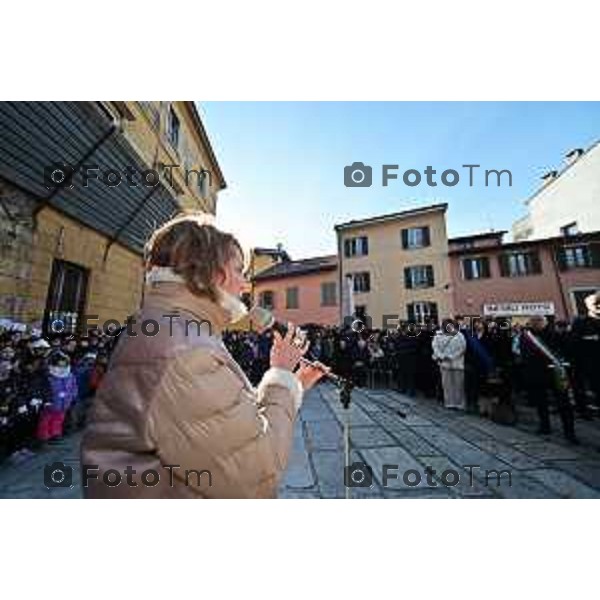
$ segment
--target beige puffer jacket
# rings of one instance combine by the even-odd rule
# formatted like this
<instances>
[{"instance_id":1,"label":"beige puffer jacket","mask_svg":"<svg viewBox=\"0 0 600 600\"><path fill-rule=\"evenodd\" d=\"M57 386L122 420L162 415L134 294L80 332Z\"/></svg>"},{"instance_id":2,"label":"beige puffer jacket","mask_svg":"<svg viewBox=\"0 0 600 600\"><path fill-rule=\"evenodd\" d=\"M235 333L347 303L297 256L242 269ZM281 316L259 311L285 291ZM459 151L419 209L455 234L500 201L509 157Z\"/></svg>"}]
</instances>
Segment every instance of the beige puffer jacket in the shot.
<instances>
[{"instance_id":1,"label":"beige puffer jacket","mask_svg":"<svg viewBox=\"0 0 600 600\"><path fill-rule=\"evenodd\" d=\"M94 400L91 420L84 434L81 448L82 482L85 498L259 498L276 496L279 481L288 461L295 418L302 400L302 387L291 371L271 368L264 376L258 388L254 388L222 343L220 335L229 318L228 312L218 304L191 294L183 283L163 282L148 288L143 308L132 327L138 337L122 333L108 371ZM152 337L141 334L141 320L156 320L160 326L158 334ZM152 334L153 326L148 324L148 332ZM111 486L120 477L120 484Z\"/></svg>"}]
</instances>

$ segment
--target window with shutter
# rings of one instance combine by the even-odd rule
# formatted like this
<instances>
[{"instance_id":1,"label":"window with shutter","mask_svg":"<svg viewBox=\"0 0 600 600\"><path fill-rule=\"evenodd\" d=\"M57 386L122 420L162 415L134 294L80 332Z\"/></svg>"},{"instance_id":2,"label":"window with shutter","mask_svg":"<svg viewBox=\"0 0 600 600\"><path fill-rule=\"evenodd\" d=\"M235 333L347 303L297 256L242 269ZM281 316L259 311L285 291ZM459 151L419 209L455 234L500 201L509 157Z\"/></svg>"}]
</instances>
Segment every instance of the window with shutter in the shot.
<instances>
[{"instance_id":1,"label":"window with shutter","mask_svg":"<svg viewBox=\"0 0 600 600\"><path fill-rule=\"evenodd\" d=\"M538 252L534 251L528 252L516 252L509 254L500 256L499 259L501 275L513 277L524 276L535 274L540 274L542 271L541 263Z\"/></svg>"},{"instance_id":2,"label":"window with shutter","mask_svg":"<svg viewBox=\"0 0 600 600\"><path fill-rule=\"evenodd\" d=\"M356 256L364 256L368 254L368 236L361 236L361 237L345 239L344 244L344 252L345 256L349 258Z\"/></svg>"},{"instance_id":3,"label":"window with shutter","mask_svg":"<svg viewBox=\"0 0 600 600\"><path fill-rule=\"evenodd\" d=\"M370 272L360 272L353 275L353 290L358 293L370 291Z\"/></svg>"},{"instance_id":4,"label":"window with shutter","mask_svg":"<svg viewBox=\"0 0 600 600\"><path fill-rule=\"evenodd\" d=\"M592 259L589 247L584 245L574 246L563 248L565 268L583 268L591 266Z\"/></svg>"},{"instance_id":5,"label":"window with shutter","mask_svg":"<svg viewBox=\"0 0 600 600\"><path fill-rule=\"evenodd\" d=\"M429 246L431 242L430 241L430 227L426 226L422 228L422 245L425 247Z\"/></svg>"},{"instance_id":6,"label":"window with shutter","mask_svg":"<svg viewBox=\"0 0 600 600\"><path fill-rule=\"evenodd\" d=\"M259 296L259 304L264 308L271 310L274 308L274 293L271 291L262 291Z\"/></svg>"},{"instance_id":7,"label":"window with shutter","mask_svg":"<svg viewBox=\"0 0 600 600\"><path fill-rule=\"evenodd\" d=\"M429 265L421 265L419 266L406 267L404 270L405 286L407 289L424 288L430 287L434 285L433 280L433 267Z\"/></svg>"},{"instance_id":8,"label":"window with shutter","mask_svg":"<svg viewBox=\"0 0 600 600\"><path fill-rule=\"evenodd\" d=\"M414 303L411 303L407 304L407 313L408 321L414 323L415 321L415 316Z\"/></svg>"},{"instance_id":9,"label":"window with shutter","mask_svg":"<svg viewBox=\"0 0 600 600\"><path fill-rule=\"evenodd\" d=\"M406 306L412 306L414 320L418 323L423 324L430 320L434 318L437 320L437 304L433 302L416 302Z\"/></svg>"}]
</instances>

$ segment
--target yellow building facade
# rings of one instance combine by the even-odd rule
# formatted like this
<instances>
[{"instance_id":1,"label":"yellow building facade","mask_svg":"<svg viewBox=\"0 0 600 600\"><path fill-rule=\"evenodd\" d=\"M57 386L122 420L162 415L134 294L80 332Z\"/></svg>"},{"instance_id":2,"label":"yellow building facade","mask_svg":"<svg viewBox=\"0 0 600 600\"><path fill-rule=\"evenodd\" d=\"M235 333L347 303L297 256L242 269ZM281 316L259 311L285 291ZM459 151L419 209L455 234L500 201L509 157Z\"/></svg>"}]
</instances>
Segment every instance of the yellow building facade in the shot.
<instances>
[{"instance_id":1,"label":"yellow building facade","mask_svg":"<svg viewBox=\"0 0 600 600\"><path fill-rule=\"evenodd\" d=\"M20 103L16 108L0 102L0 119L14 123L15 138L0 140L0 152L16 152L21 146L39 150L39 158L27 166L31 173L28 177L21 172L0 166L0 317L41 327L50 314L67 315L73 326L80 325L84 316L97 316L87 324L100 326L111 319L122 323L139 308L142 295L143 269L143 244L153 229L177 212L187 209L215 214L218 192L225 187L225 181L193 102L135 102L76 103ZM57 142L75 154L70 136L82 135L80 156L89 164L107 167L103 161L117 161L119 168L126 164L158 172L161 177L160 190L151 195L151 190L100 187L84 189L77 185L54 194L40 185L37 176L55 155L44 153L46 146L56 152L56 139L50 141L51 131L44 135L43 127L52 118L65 127L65 138ZM98 128L108 132L96 141L86 127L90 114L95 115L101 103L103 115ZM28 127L32 122L42 130L34 140L27 137ZM18 139L19 118L23 118L22 140ZM164 169L171 164L169 178Z\"/></svg>"},{"instance_id":2,"label":"yellow building facade","mask_svg":"<svg viewBox=\"0 0 600 600\"><path fill-rule=\"evenodd\" d=\"M340 305L340 323L353 316L344 313L364 314L371 318L373 328L395 327L399 321L394 319L422 322L429 318L442 318L452 315L453 311L445 213L447 208L446 203L430 206L336 225L339 261L339 286L342 298Z\"/></svg>"}]
</instances>

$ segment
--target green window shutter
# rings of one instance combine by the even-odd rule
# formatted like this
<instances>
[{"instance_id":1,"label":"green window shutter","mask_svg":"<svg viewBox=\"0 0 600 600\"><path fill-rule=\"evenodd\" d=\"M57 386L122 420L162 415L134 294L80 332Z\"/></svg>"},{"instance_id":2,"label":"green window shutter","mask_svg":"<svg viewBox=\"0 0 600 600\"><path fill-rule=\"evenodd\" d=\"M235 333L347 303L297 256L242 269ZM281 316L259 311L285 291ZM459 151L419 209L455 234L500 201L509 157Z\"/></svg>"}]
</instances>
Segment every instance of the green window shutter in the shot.
<instances>
[{"instance_id":1,"label":"green window shutter","mask_svg":"<svg viewBox=\"0 0 600 600\"><path fill-rule=\"evenodd\" d=\"M429 302L429 308L430 318L435 321L437 322L438 320L438 312L437 303L433 302Z\"/></svg>"},{"instance_id":2,"label":"green window shutter","mask_svg":"<svg viewBox=\"0 0 600 600\"><path fill-rule=\"evenodd\" d=\"M509 275L509 262L508 255L504 254L499 256L498 259L501 277L508 277Z\"/></svg>"},{"instance_id":3,"label":"green window shutter","mask_svg":"<svg viewBox=\"0 0 600 600\"><path fill-rule=\"evenodd\" d=\"M568 266L567 264L565 248L564 247L560 247L556 249L556 257L557 263L559 270L563 271L567 270Z\"/></svg>"},{"instance_id":4,"label":"green window shutter","mask_svg":"<svg viewBox=\"0 0 600 600\"><path fill-rule=\"evenodd\" d=\"M589 261L590 259L589 265L591 268L595 268L600 269L600 242L595 242L590 244L588 248L589 252Z\"/></svg>"},{"instance_id":5,"label":"green window shutter","mask_svg":"<svg viewBox=\"0 0 600 600\"><path fill-rule=\"evenodd\" d=\"M431 245L430 233L430 229L429 226L426 226L422 228L422 232L423 246L426 247Z\"/></svg>"},{"instance_id":6,"label":"green window shutter","mask_svg":"<svg viewBox=\"0 0 600 600\"><path fill-rule=\"evenodd\" d=\"M351 256L350 251L350 241L351 240L348 239L344 240L344 254L347 258Z\"/></svg>"},{"instance_id":7,"label":"green window shutter","mask_svg":"<svg viewBox=\"0 0 600 600\"><path fill-rule=\"evenodd\" d=\"M407 305L407 311L408 321L414 324L415 320L414 303L410 303L408 304Z\"/></svg>"},{"instance_id":8,"label":"green window shutter","mask_svg":"<svg viewBox=\"0 0 600 600\"><path fill-rule=\"evenodd\" d=\"M404 274L405 288L408 289L412 289L412 285L411 268L409 267L405 267L404 270Z\"/></svg>"},{"instance_id":9,"label":"green window shutter","mask_svg":"<svg viewBox=\"0 0 600 600\"><path fill-rule=\"evenodd\" d=\"M481 273L483 278L490 278L490 268L489 259L487 256L480 259L481 263Z\"/></svg>"},{"instance_id":10,"label":"green window shutter","mask_svg":"<svg viewBox=\"0 0 600 600\"><path fill-rule=\"evenodd\" d=\"M428 287L434 287L435 283L433 266L429 265L426 267Z\"/></svg>"},{"instance_id":11,"label":"green window shutter","mask_svg":"<svg viewBox=\"0 0 600 600\"><path fill-rule=\"evenodd\" d=\"M465 280L469 280L473 279L473 274L472 263L471 259L463 259L462 264L463 262L463 271Z\"/></svg>"},{"instance_id":12,"label":"green window shutter","mask_svg":"<svg viewBox=\"0 0 600 600\"><path fill-rule=\"evenodd\" d=\"M403 250L408 248L408 229L402 229L401 232L401 238Z\"/></svg>"},{"instance_id":13,"label":"green window shutter","mask_svg":"<svg viewBox=\"0 0 600 600\"><path fill-rule=\"evenodd\" d=\"M529 267L529 271L533 274L538 274L542 273L541 261L540 260L539 255L537 251L533 251L528 254Z\"/></svg>"}]
</instances>

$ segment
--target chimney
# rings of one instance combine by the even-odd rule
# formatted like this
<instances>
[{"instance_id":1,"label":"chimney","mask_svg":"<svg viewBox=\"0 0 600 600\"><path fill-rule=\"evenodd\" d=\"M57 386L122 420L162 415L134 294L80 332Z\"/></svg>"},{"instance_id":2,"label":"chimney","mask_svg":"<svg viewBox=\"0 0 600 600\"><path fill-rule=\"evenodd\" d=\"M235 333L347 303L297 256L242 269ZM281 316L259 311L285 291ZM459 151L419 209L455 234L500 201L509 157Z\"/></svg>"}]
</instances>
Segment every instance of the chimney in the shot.
<instances>
[{"instance_id":1,"label":"chimney","mask_svg":"<svg viewBox=\"0 0 600 600\"><path fill-rule=\"evenodd\" d=\"M573 164L584 154L584 150L580 148L576 148L568 152L565 156L565 160L567 164L569 166Z\"/></svg>"}]
</instances>

